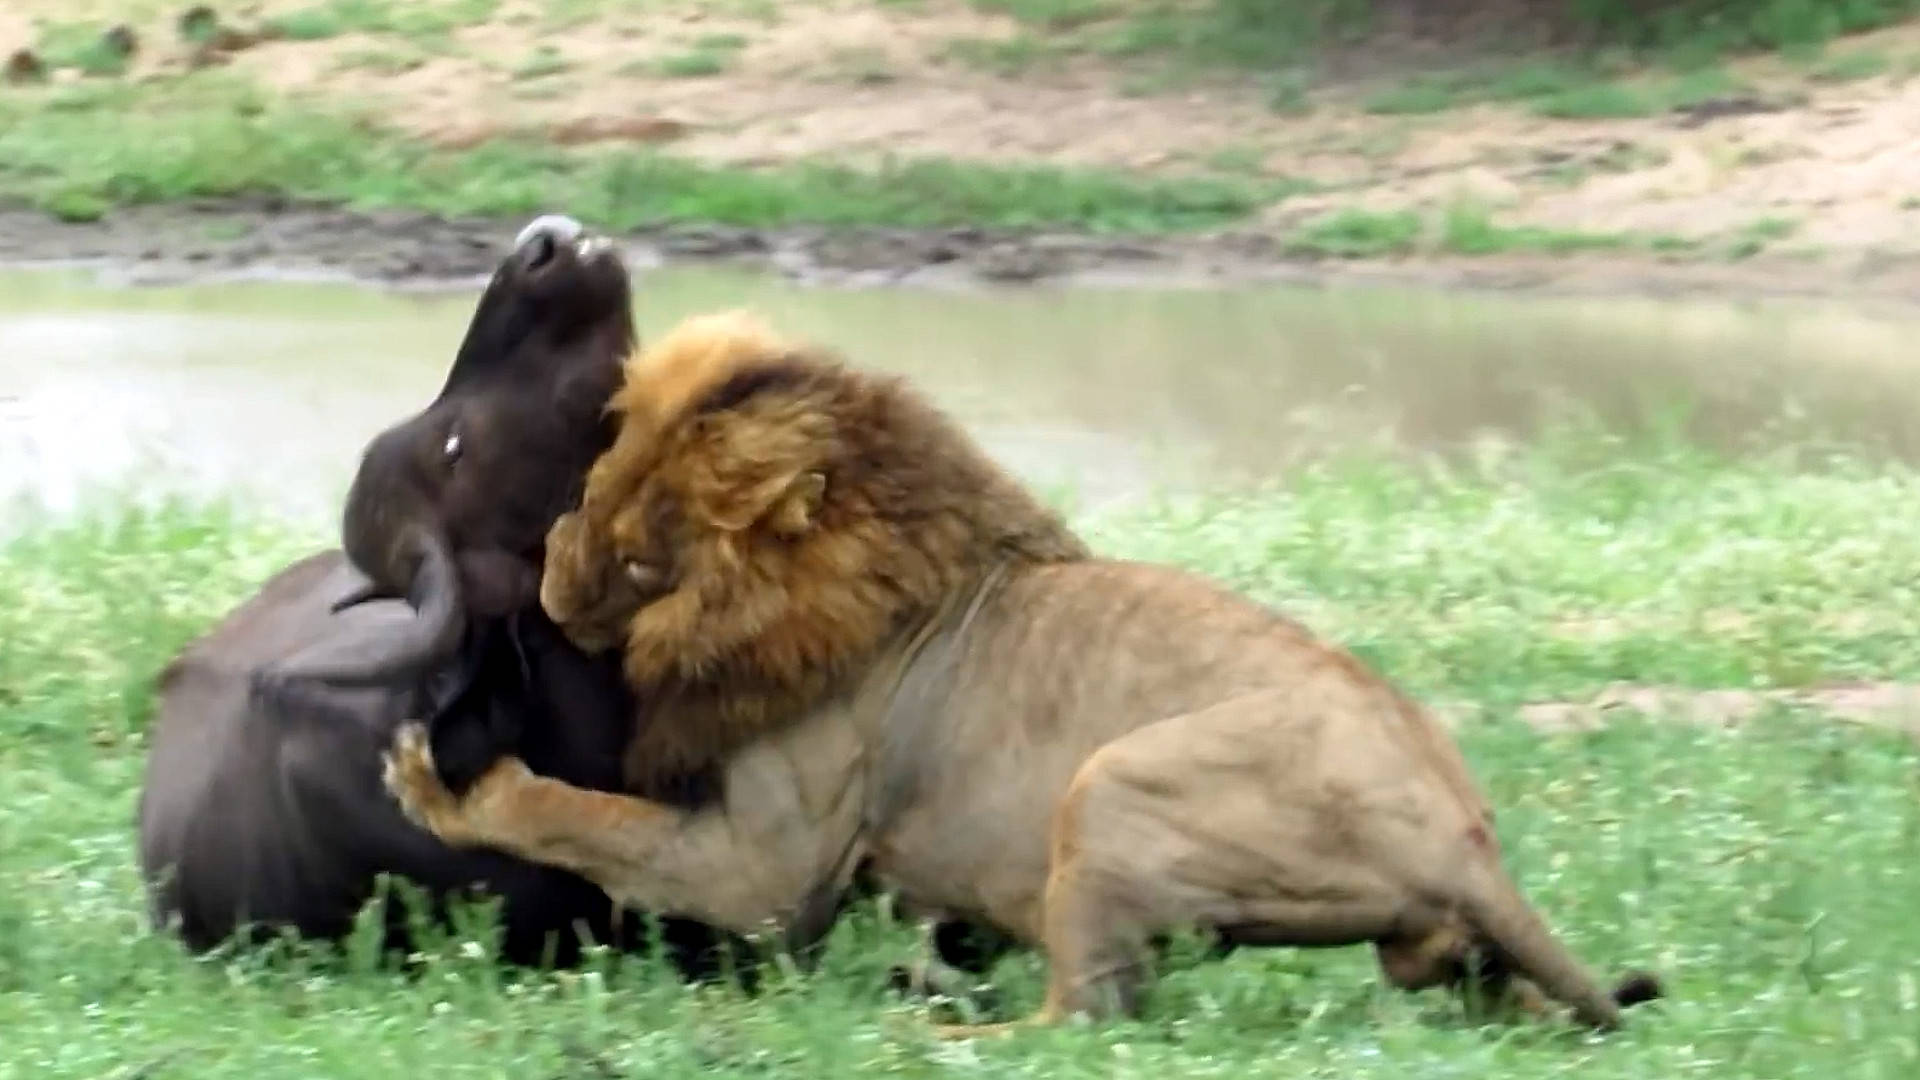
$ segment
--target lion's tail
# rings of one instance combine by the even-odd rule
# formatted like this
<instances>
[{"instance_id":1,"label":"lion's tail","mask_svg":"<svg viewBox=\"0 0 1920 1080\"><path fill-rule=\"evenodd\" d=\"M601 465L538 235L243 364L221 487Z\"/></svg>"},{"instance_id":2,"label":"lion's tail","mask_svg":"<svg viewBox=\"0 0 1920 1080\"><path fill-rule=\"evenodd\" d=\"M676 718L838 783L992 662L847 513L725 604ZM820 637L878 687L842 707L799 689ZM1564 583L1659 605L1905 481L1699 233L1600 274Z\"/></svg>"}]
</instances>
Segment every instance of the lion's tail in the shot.
<instances>
[{"instance_id":1,"label":"lion's tail","mask_svg":"<svg viewBox=\"0 0 1920 1080\"><path fill-rule=\"evenodd\" d=\"M1633 973L1611 992L1600 987L1587 970L1552 933L1498 863L1487 866L1466 902L1466 915L1480 937L1503 957L1512 969L1533 981L1545 994L1569 1006L1580 1021L1602 1030L1619 1026L1622 1008L1661 996L1659 980L1651 974Z\"/></svg>"}]
</instances>

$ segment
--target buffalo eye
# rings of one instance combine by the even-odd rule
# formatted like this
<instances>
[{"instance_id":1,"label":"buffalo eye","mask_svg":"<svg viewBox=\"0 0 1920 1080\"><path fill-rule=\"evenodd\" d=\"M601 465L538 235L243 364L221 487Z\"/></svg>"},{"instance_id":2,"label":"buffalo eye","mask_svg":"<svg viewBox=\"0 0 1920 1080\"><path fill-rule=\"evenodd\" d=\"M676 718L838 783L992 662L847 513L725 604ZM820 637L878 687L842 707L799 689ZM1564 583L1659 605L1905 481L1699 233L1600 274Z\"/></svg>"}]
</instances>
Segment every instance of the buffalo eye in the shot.
<instances>
[{"instance_id":1,"label":"buffalo eye","mask_svg":"<svg viewBox=\"0 0 1920 1080\"><path fill-rule=\"evenodd\" d=\"M447 464L452 464L460 458L462 451L462 440L460 434L456 431L448 434L443 445L443 454Z\"/></svg>"}]
</instances>

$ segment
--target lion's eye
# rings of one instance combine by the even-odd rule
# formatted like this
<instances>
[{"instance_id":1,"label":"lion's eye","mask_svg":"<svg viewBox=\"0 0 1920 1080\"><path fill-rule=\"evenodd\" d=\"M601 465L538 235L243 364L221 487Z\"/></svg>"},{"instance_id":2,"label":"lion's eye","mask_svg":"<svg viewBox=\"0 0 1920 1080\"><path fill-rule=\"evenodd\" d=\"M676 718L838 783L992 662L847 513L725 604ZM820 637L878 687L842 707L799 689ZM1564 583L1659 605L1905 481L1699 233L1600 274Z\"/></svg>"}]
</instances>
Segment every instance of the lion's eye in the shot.
<instances>
[{"instance_id":1,"label":"lion's eye","mask_svg":"<svg viewBox=\"0 0 1920 1080\"><path fill-rule=\"evenodd\" d=\"M443 453L446 460L450 464L458 460L462 450L462 441L458 432L450 432L443 445Z\"/></svg>"},{"instance_id":2,"label":"lion's eye","mask_svg":"<svg viewBox=\"0 0 1920 1080\"><path fill-rule=\"evenodd\" d=\"M636 588L644 592L657 588L661 579L660 571L636 559L627 559L622 562L622 569L629 582Z\"/></svg>"}]
</instances>

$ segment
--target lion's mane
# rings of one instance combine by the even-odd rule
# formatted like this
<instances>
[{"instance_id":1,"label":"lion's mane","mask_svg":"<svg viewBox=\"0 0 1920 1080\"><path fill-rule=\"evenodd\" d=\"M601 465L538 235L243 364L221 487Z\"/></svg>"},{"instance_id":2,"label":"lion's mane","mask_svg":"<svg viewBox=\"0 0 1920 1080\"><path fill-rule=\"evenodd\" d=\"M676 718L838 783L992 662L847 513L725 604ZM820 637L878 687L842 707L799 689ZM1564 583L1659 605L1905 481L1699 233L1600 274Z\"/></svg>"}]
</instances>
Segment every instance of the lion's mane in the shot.
<instances>
[{"instance_id":1,"label":"lion's mane","mask_svg":"<svg viewBox=\"0 0 1920 1080\"><path fill-rule=\"evenodd\" d=\"M632 359L612 405L620 424L617 438L589 472L581 507L561 520L549 536L543 600L556 620L579 638L618 639L629 680L653 706L629 755L629 778L638 783L713 767L742 745L814 704L866 669L888 643L979 585L999 566L1081 560L1091 553L1064 521L985 454L969 436L898 377L857 371L827 350L784 340L742 312L689 318Z\"/></svg>"}]
</instances>

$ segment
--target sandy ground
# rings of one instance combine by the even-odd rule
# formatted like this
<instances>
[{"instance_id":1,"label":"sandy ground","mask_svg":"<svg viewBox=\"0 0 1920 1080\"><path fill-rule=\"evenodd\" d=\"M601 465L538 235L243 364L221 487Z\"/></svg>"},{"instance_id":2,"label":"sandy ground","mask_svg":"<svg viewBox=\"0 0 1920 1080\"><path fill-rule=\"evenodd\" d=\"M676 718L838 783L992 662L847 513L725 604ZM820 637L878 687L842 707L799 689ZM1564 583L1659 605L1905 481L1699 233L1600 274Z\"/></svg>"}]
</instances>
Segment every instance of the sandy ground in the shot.
<instances>
[{"instance_id":1,"label":"sandy ground","mask_svg":"<svg viewBox=\"0 0 1920 1080\"><path fill-rule=\"evenodd\" d=\"M1256 81L1143 89L1136 71L1082 57L1044 56L1013 73L988 71L969 54L1035 38L1016 21L958 0L893 3L859 0L504 0L480 21L257 43L222 61L291 96L369 103L382 119L442 145L465 146L504 133L535 133L559 142L646 141L701 160L752 165L821 156L851 162L891 155L1121 167L1177 174L1199 170L1312 180L1323 190L1286 200L1236 237L1137 244L1107 265L1125 274L1151 266L1184 274L1303 273L1263 240L1337 208L1440 210L1470 200L1507 224L1706 238L1765 228L1767 257L1737 266L1671 266L1647 254L1423 261L1423 265L1341 266L1340 273L1511 287L1826 292L1913 296L1920 274L1920 86L1920 25L1858 37L1836 48L1886 57L1880 74L1832 83L1775 58L1738 62L1727 73L1745 89L1688 110L1629 120L1575 121L1540 118L1518 105L1483 104L1416 116L1372 115L1361 104L1399 78L1316 88L1304 112L1276 112ZM801 250L786 262L810 270L879 271L898 279L925 250L995 248L984 276L1033 279L1100 263L1099 248L1068 240L1008 246L941 237L850 242L844 258L816 239L764 236L717 243L718 255ZM152 0L11 0L0 13L0 50L34 43L49 20L125 20L143 40L135 78L185 67L189 54L171 25L181 6ZM461 257L381 253L357 261L284 249L277 255L384 276ZM83 233L60 248L36 247L44 233L15 220L0 243L14 259L114 246ZM221 9L222 18L243 29L313 4L275 0ZM301 228L290 226L174 262L223 265ZM389 9L454 13L465 0L389 1ZM695 256L702 244L667 243L666 256Z\"/></svg>"}]
</instances>

